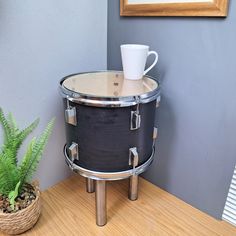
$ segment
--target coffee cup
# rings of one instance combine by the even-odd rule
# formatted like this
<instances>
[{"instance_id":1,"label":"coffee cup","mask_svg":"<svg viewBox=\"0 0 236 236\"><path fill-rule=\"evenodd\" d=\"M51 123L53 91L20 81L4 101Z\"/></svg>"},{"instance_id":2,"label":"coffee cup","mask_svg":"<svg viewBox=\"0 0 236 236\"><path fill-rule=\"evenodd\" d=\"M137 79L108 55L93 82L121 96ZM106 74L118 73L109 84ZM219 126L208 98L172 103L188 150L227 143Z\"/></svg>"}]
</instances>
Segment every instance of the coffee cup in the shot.
<instances>
[{"instance_id":1,"label":"coffee cup","mask_svg":"<svg viewBox=\"0 0 236 236\"><path fill-rule=\"evenodd\" d=\"M146 75L156 64L158 60L158 56L157 52L153 51L149 51L149 46L145 45L133 44L125 44L120 46L121 50L122 64L123 65L124 77L125 79L136 80L142 79L144 75ZM154 61L151 66L149 66L145 71L145 68L148 56L151 56L149 55L154 55L155 57Z\"/></svg>"}]
</instances>

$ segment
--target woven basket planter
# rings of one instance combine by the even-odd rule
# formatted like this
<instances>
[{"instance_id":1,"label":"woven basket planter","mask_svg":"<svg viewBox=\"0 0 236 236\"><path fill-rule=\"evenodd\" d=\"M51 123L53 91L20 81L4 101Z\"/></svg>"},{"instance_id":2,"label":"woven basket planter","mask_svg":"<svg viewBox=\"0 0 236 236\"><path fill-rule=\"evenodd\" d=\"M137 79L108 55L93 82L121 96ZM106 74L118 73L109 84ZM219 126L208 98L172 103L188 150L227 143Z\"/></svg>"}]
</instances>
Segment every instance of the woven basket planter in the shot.
<instances>
[{"instance_id":1,"label":"woven basket planter","mask_svg":"<svg viewBox=\"0 0 236 236\"><path fill-rule=\"evenodd\" d=\"M27 207L15 213L0 213L0 231L7 234L20 234L28 230L34 226L38 219L40 215L41 209L41 203L40 192L38 186L33 185L36 193L36 199Z\"/></svg>"}]
</instances>

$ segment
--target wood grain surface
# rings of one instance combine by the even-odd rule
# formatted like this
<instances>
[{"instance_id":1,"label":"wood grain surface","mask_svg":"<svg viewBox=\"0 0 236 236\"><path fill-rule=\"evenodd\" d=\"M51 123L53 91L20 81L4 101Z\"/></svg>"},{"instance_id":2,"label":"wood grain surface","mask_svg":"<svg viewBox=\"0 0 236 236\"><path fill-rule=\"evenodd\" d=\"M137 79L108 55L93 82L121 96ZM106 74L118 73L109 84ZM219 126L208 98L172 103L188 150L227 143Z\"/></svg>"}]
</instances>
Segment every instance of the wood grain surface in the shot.
<instances>
[{"instance_id":1,"label":"wood grain surface","mask_svg":"<svg viewBox=\"0 0 236 236\"><path fill-rule=\"evenodd\" d=\"M128 187L128 180L109 182L107 188L108 192L107 195L108 223L103 227L96 226L95 219L95 193L90 194L85 191L85 179L74 174L72 177L50 188L42 193L43 203L43 208L41 216L37 224L33 229L22 235L37 236L59 236L63 235L104 236L146 236L159 236L172 235L189 236L193 235L202 236L221 235L232 236L236 235L236 228L225 222L217 220L194 208L181 200L157 187L140 177L139 199L133 202L127 199Z\"/></svg>"},{"instance_id":2,"label":"wood grain surface","mask_svg":"<svg viewBox=\"0 0 236 236\"><path fill-rule=\"evenodd\" d=\"M120 15L123 16L198 16L221 17L226 17L228 10L228 0L215 0L212 2L192 2L186 3L188 2L182 3L163 3L141 4L131 4L126 0L120 0Z\"/></svg>"}]
</instances>

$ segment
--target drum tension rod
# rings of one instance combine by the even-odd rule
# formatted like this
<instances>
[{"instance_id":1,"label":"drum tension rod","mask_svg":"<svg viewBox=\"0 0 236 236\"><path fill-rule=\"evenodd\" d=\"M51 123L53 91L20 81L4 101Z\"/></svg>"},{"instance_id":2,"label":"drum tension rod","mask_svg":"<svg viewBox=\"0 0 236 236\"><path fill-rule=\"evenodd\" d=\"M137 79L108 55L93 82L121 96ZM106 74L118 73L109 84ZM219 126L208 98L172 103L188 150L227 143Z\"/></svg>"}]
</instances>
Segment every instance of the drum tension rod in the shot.
<instances>
[{"instance_id":1,"label":"drum tension rod","mask_svg":"<svg viewBox=\"0 0 236 236\"><path fill-rule=\"evenodd\" d=\"M158 128L156 127L154 127L153 132L153 148L155 146L155 142L158 136Z\"/></svg>"},{"instance_id":2,"label":"drum tension rod","mask_svg":"<svg viewBox=\"0 0 236 236\"><path fill-rule=\"evenodd\" d=\"M136 110L132 111L131 112L130 130L136 130L140 128L141 122L141 116L139 112L139 109L140 101L139 97L136 97L136 103L137 101Z\"/></svg>"},{"instance_id":3,"label":"drum tension rod","mask_svg":"<svg viewBox=\"0 0 236 236\"><path fill-rule=\"evenodd\" d=\"M131 148L129 150L129 163L130 167L132 164L133 168L134 170L135 168L138 164L139 159L138 154L137 148L135 147Z\"/></svg>"},{"instance_id":4,"label":"drum tension rod","mask_svg":"<svg viewBox=\"0 0 236 236\"><path fill-rule=\"evenodd\" d=\"M156 107L157 109L160 105L161 97L159 95L156 100Z\"/></svg>"}]
</instances>

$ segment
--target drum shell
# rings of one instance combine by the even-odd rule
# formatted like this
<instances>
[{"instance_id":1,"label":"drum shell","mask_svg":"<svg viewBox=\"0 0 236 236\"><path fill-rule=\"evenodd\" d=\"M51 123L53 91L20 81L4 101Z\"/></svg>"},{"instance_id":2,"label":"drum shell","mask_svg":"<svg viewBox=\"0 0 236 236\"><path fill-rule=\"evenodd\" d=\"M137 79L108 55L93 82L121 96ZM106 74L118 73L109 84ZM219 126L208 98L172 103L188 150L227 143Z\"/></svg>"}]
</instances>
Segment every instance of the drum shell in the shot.
<instances>
[{"instance_id":1,"label":"drum shell","mask_svg":"<svg viewBox=\"0 0 236 236\"><path fill-rule=\"evenodd\" d=\"M78 144L79 152L79 160L75 160L74 162L81 167L94 171L111 172L123 171L133 168L129 164L129 149L133 147L137 148L139 156L138 166L142 164L151 156L153 149L153 131L155 118L156 104L156 100L147 103L139 105L139 110L141 117L141 125L139 129L135 130L130 130L130 125L131 111L136 109L137 106L121 107L112 108L88 106L71 102L69 102L69 105L76 108L77 125L76 126L66 123L66 128L67 148L74 142ZM64 108L67 109L67 99L64 99Z\"/></svg>"}]
</instances>

